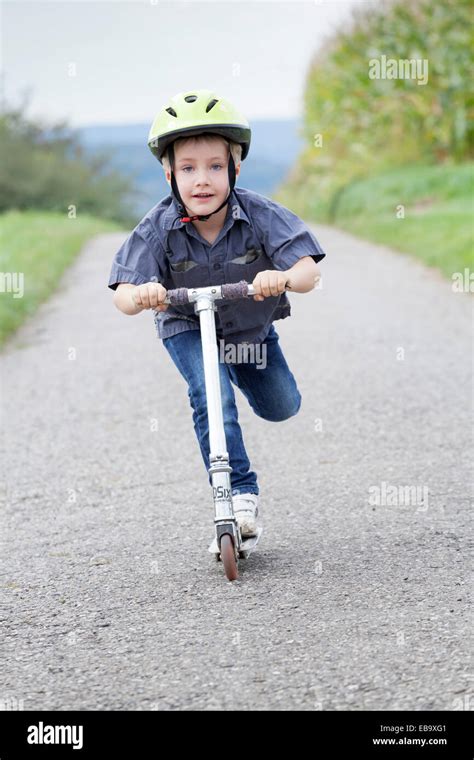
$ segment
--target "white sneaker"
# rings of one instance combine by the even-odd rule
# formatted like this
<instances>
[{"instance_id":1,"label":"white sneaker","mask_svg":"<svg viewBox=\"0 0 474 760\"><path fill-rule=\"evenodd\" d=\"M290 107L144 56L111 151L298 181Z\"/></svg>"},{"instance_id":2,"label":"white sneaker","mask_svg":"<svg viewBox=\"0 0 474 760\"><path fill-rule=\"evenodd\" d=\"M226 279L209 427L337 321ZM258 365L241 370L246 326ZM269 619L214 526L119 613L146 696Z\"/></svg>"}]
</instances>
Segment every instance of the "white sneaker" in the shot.
<instances>
[{"instance_id":1,"label":"white sneaker","mask_svg":"<svg viewBox=\"0 0 474 760\"><path fill-rule=\"evenodd\" d=\"M259 513L258 506L258 494L247 493L245 494L237 494L232 497L233 507L234 513L238 524L240 528L242 537L245 538L257 535L257 518Z\"/></svg>"}]
</instances>

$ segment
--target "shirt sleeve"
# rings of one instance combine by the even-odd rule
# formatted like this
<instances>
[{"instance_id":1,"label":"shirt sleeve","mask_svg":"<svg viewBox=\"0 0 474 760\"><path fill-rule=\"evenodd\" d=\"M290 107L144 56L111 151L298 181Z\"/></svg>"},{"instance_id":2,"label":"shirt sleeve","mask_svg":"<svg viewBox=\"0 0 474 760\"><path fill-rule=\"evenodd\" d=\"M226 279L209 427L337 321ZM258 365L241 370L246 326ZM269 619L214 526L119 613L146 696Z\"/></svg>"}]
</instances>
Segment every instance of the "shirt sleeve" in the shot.
<instances>
[{"instance_id":1,"label":"shirt sleeve","mask_svg":"<svg viewBox=\"0 0 474 760\"><path fill-rule=\"evenodd\" d=\"M139 285L149 282L162 282L164 277L164 253L157 239L145 239L143 232L135 229L129 236L117 252L113 261L108 283L108 287L114 291L121 282Z\"/></svg>"},{"instance_id":2,"label":"shirt sleeve","mask_svg":"<svg viewBox=\"0 0 474 760\"><path fill-rule=\"evenodd\" d=\"M301 258L310 255L316 263L323 259L326 255L315 236L298 216L282 205L273 201L268 201L268 205L261 211L258 217L261 238L267 254L272 260L276 269L283 270L290 268Z\"/></svg>"}]
</instances>

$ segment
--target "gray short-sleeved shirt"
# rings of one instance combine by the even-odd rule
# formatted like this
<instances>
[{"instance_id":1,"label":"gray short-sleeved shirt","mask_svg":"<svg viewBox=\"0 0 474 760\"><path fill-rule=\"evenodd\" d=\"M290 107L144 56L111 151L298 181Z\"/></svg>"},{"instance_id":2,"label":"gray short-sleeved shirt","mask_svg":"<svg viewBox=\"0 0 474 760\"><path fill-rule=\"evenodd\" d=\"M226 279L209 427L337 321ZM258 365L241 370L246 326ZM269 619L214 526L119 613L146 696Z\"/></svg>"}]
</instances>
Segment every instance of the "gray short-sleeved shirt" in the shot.
<instances>
[{"instance_id":1,"label":"gray short-sleeved shirt","mask_svg":"<svg viewBox=\"0 0 474 760\"><path fill-rule=\"evenodd\" d=\"M202 238L192 223L180 222L175 200L170 194L152 208L139 223L115 255L107 287L115 290L119 283L143 284L151 281L160 282L167 290L179 287L201 287L245 280L251 284L259 271L271 269L288 270L301 258L310 255L317 262L326 256L316 238L299 217L282 205L262 195L243 188L234 188L230 197L225 222L215 241L211 244ZM273 321L291 315L291 308L287 296L285 292L279 296L266 298L259 302L252 298L226 302L217 300L216 323L217 336L232 344L243 342L259 343L264 340ZM159 339L163 339L189 329L199 329L199 318L194 312L194 303L180 307L170 306L163 312L152 311Z\"/></svg>"}]
</instances>

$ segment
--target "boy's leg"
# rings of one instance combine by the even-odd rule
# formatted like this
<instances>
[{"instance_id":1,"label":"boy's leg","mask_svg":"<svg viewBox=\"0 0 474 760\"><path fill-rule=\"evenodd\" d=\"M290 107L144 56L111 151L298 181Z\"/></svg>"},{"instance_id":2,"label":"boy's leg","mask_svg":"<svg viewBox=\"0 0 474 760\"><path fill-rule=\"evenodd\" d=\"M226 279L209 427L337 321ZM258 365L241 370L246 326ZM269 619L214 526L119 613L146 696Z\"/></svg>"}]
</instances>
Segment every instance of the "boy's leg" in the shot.
<instances>
[{"instance_id":1,"label":"boy's leg","mask_svg":"<svg viewBox=\"0 0 474 760\"><path fill-rule=\"evenodd\" d=\"M194 428L206 469L210 467L209 458L209 433L204 371L200 330L192 329L163 340L164 345L176 366L188 385L188 395L193 412ZM225 434L230 463L233 469L231 476L232 493L259 493L256 473L250 470L250 463L245 448L241 429L238 420L238 414L233 387L230 381L228 365L219 362L219 369Z\"/></svg>"},{"instance_id":2,"label":"boy's leg","mask_svg":"<svg viewBox=\"0 0 474 760\"><path fill-rule=\"evenodd\" d=\"M253 357L249 351L249 356L256 361L228 365L231 378L244 394L257 415L268 421L282 421L297 414L300 408L302 398L293 375L290 370L278 342L280 337L272 325L267 337L259 349L258 355L256 348Z\"/></svg>"}]
</instances>

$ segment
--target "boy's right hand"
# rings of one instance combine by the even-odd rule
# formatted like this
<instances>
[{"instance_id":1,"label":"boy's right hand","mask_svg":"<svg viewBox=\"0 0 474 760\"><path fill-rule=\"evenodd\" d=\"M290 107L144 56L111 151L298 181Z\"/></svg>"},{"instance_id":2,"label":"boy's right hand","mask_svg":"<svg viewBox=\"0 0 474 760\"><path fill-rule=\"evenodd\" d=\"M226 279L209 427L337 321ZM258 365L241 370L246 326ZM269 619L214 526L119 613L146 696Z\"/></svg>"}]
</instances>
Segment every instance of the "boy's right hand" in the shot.
<instances>
[{"instance_id":1,"label":"boy's right hand","mask_svg":"<svg viewBox=\"0 0 474 760\"><path fill-rule=\"evenodd\" d=\"M144 309L153 309L156 311L164 311L168 309L169 304L162 303L166 297L167 291L160 283L154 282L149 282L135 287L131 292L130 296L134 306L140 306Z\"/></svg>"}]
</instances>

